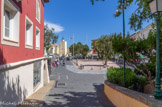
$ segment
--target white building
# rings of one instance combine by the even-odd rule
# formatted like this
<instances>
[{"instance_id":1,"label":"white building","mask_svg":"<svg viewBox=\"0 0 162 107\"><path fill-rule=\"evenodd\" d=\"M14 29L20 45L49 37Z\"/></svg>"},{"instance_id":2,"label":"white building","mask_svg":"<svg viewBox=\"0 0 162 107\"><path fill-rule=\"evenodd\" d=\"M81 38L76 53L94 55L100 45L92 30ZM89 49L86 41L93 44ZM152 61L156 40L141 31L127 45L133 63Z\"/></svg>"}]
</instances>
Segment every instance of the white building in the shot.
<instances>
[{"instance_id":1,"label":"white building","mask_svg":"<svg viewBox=\"0 0 162 107\"><path fill-rule=\"evenodd\" d=\"M148 38L149 33L152 28L152 24L148 25L147 27L136 33L132 34L134 35L129 36L135 40L135 41L140 39L144 39Z\"/></svg>"}]
</instances>

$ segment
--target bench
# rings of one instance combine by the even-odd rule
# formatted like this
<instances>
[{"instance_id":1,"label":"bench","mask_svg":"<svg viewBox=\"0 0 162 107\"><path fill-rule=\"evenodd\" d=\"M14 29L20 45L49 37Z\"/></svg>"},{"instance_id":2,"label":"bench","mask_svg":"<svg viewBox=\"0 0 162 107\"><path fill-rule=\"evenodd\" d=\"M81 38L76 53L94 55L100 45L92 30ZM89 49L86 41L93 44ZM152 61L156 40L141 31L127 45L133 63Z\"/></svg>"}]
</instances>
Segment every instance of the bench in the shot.
<instances>
[{"instance_id":1,"label":"bench","mask_svg":"<svg viewBox=\"0 0 162 107\"><path fill-rule=\"evenodd\" d=\"M80 69L82 69L86 66L97 66L101 67L106 68L106 65L80 65L80 67L79 65Z\"/></svg>"}]
</instances>

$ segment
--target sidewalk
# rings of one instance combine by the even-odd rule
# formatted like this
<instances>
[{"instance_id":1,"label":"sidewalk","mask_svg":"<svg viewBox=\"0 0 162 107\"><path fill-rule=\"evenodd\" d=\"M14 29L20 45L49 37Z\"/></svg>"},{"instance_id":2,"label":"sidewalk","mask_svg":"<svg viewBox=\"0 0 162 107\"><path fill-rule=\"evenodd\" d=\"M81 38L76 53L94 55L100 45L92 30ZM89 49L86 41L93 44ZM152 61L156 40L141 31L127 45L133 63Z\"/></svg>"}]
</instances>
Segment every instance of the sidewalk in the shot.
<instances>
[{"instance_id":1,"label":"sidewalk","mask_svg":"<svg viewBox=\"0 0 162 107\"><path fill-rule=\"evenodd\" d=\"M53 80L51 80L50 83L49 83L45 86L40 89L33 94L24 101L23 101L21 105L17 105L16 107L32 107L30 106L34 107L38 107L42 106L43 107L44 101L43 101L46 95L55 83L55 81Z\"/></svg>"}]
</instances>

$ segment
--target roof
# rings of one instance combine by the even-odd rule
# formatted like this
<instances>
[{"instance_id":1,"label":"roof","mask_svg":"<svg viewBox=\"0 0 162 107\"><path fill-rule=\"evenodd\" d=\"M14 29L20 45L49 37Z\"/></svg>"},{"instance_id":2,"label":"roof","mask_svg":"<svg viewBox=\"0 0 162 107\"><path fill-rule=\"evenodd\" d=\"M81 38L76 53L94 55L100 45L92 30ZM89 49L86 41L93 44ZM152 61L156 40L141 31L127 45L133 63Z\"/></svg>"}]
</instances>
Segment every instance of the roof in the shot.
<instances>
[{"instance_id":1,"label":"roof","mask_svg":"<svg viewBox=\"0 0 162 107\"><path fill-rule=\"evenodd\" d=\"M94 41L98 41L100 39L93 39L95 40L91 40Z\"/></svg>"},{"instance_id":2,"label":"roof","mask_svg":"<svg viewBox=\"0 0 162 107\"><path fill-rule=\"evenodd\" d=\"M128 37L131 38L137 34L135 33L131 35Z\"/></svg>"},{"instance_id":3,"label":"roof","mask_svg":"<svg viewBox=\"0 0 162 107\"><path fill-rule=\"evenodd\" d=\"M129 38L137 38L139 33L142 33L147 30L152 29L152 24L150 24L143 29L129 36Z\"/></svg>"}]
</instances>

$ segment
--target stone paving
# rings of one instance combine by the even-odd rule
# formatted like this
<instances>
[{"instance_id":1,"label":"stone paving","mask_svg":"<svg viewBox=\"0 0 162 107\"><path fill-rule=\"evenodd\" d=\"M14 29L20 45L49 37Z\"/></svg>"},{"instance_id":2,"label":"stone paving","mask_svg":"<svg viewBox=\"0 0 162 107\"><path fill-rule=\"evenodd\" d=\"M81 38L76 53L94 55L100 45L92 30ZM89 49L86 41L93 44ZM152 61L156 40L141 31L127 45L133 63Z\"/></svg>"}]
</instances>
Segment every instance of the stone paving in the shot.
<instances>
[{"instance_id":1,"label":"stone paving","mask_svg":"<svg viewBox=\"0 0 162 107\"><path fill-rule=\"evenodd\" d=\"M74 63L72 64L77 68L81 65L91 65L89 66L84 66L83 70L88 71L106 71L107 73L107 69L112 68L110 67L117 68L123 67L123 64L117 64L113 61L108 60L107 62L107 66L105 67L104 67L100 65L104 65L105 61L103 60L104 61L98 60L99 61L95 60L90 60L84 59L81 59L77 60L72 60L74 61L72 62L77 62L74 64ZM130 66L129 67L126 63L126 68L130 68L133 72L134 70L134 68ZM77 66L76 63L78 64Z\"/></svg>"},{"instance_id":2,"label":"stone paving","mask_svg":"<svg viewBox=\"0 0 162 107\"><path fill-rule=\"evenodd\" d=\"M46 107L50 106L51 107L114 107L114 106L107 98L104 93L104 85L103 85L105 78L105 74L93 74L81 73L75 73L70 71L66 69L68 65L71 66L72 66L71 62L66 62L66 64L67 66L58 65L60 66L53 72L52 73L50 79L56 81L56 83L48 93L45 98L44 100L45 102L44 106Z\"/></svg>"}]
</instances>

